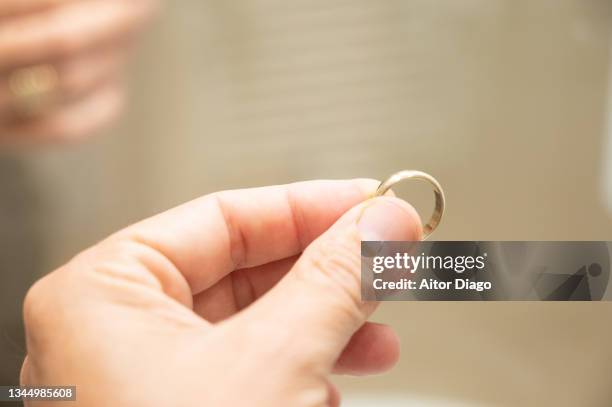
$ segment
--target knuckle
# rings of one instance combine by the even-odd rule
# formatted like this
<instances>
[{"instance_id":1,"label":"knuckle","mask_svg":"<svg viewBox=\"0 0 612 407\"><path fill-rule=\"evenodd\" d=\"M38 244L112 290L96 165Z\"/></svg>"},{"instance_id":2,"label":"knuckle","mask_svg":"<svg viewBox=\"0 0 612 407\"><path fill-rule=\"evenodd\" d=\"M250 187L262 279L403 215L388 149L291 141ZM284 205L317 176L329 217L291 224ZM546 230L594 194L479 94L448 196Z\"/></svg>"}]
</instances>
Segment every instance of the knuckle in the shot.
<instances>
[{"instance_id":1,"label":"knuckle","mask_svg":"<svg viewBox=\"0 0 612 407\"><path fill-rule=\"evenodd\" d=\"M25 386L33 384L30 377L30 368L29 357L30 356L26 355L23 362L22 363L21 369L19 375L19 382L21 386Z\"/></svg>"},{"instance_id":2,"label":"knuckle","mask_svg":"<svg viewBox=\"0 0 612 407\"><path fill-rule=\"evenodd\" d=\"M23 306L23 316L26 329L36 328L42 325L48 318L50 313L54 306L53 291L51 287L51 275L48 275L39 280L30 287L24 299Z\"/></svg>"}]
</instances>

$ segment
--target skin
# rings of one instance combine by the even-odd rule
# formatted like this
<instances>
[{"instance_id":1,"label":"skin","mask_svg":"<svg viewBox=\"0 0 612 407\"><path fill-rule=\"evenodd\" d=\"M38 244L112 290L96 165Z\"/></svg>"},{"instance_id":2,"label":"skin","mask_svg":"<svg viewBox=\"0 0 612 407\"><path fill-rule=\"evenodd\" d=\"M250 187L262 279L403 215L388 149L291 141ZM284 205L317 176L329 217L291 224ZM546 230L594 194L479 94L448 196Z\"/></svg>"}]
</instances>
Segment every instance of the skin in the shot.
<instances>
[{"instance_id":1,"label":"skin","mask_svg":"<svg viewBox=\"0 0 612 407\"><path fill-rule=\"evenodd\" d=\"M1 0L0 5L0 144L23 144L77 140L112 121L121 111L124 97L122 81L123 73L134 39L155 12L156 0ZM15 108L17 102L8 85L11 73L18 69L50 63L57 71L59 81L53 101L42 111L32 117L20 115Z\"/></svg>"},{"instance_id":2,"label":"skin","mask_svg":"<svg viewBox=\"0 0 612 407\"><path fill-rule=\"evenodd\" d=\"M70 262L37 282L27 294L24 307L28 354L21 373L21 385L77 385L77 402L53 403L49 405L84 406L339 406L340 395L330 382L331 373L362 375L384 372L393 366L399 355L399 340L390 327L366 321L378 304L360 301L360 240L417 240L421 238L420 218L409 204L391 196L367 199L378 183L373 180L315 181L280 186L221 192L203 197L126 228L73 258Z\"/></svg>"}]
</instances>

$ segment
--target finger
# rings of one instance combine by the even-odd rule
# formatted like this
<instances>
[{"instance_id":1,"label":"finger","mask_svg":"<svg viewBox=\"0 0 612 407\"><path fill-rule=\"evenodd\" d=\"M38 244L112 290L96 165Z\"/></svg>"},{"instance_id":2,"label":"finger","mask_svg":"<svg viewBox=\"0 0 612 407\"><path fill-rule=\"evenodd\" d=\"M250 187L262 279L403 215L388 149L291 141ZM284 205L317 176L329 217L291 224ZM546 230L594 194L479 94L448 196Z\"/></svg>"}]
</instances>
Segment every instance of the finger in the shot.
<instances>
[{"instance_id":1,"label":"finger","mask_svg":"<svg viewBox=\"0 0 612 407\"><path fill-rule=\"evenodd\" d=\"M36 11L50 7L59 5L73 0L2 0L0 3L0 18L8 15L17 14Z\"/></svg>"},{"instance_id":2,"label":"finger","mask_svg":"<svg viewBox=\"0 0 612 407\"><path fill-rule=\"evenodd\" d=\"M59 84L61 88L60 92L64 94L64 100L73 100L78 99L100 85L101 83L110 81L113 78L117 78L121 77L127 56L125 47L110 47L84 53L65 62L59 69Z\"/></svg>"},{"instance_id":3,"label":"finger","mask_svg":"<svg viewBox=\"0 0 612 407\"><path fill-rule=\"evenodd\" d=\"M367 322L353 334L353 335L337 360L334 369L334 373L354 375L359 375L374 374L384 372L392 368L399 361L400 344L398 336L392 328L386 325Z\"/></svg>"},{"instance_id":4,"label":"finger","mask_svg":"<svg viewBox=\"0 0 612 407\"><path fill-rule=\"evenodd\" d=\"M58 82L54 93L59 96L53 100L58 105L74 101L90 93L104 82L108 82L112 78L121 76L126 60L126 49L122 47L106 47L87 52L83 52L78 55L54 64L57 74ZM9 79L8 74L0 75L0 112L4 112L4 121L8 120L11 114L17 115L18 103L9 88Z\"/></svg>"},{"instance_id":5,"label":"finger","mask_svg":"<svg viewBox=\"0 0 612 407\"><path fill-rule=\"evenodd\" d=\"M99 1L73 2L41 13L6 19L0 26L0 70L36 63L80 52L108 42L114 41L121 36L136 29L146 21L151 12L150 2L140 1Z\"/></svg>"},{"instance_id":6,"label":"finger","mask_svg":"<svg viewBox=\"0 0 612 407\"><path fill-rule=\"evenodd\" d=\"M299 254L314 239L333 224L343 213L356 204L365 200L375 189L378 183L371 180L353 180L349 181L315 181L279 186L220 192L203 197L137 224L119 233L115 238L135 240L153 247L168 258L184 276L194 295L212 286L234 270L253 267Z\"/></svg>"},{"instance_id":7,"label":"finger","mask_svg":"<svg viewBox=\"0 0 612 407\"><path fill-rule=\"evenodd\" d=\"M243 327L257 323L256 334L263 334L275 340L267 340L269 346L281 353L289 353L281 356L292 363L330 370L351 337L375 309L375 303L361 301L360 264L360 240L419 240L422 234L419 217L414 209L405 202L393 197L380 197L368 201L352 209L339 219L333 226L306 249L291 271L270 292L244 311L225 323L230 326Z\"/></svg>"},{"instance_id":8,"label":"finger","mask_svg":"<svg viewBox=\"0 0 612 407\"><path fill-rule=\"evenodd\" d=\"M299 256L294 256L269 263L261 266L233 271L211 287L193 297L193 309L198 315L211 322L218 322L231 316L248 306L267 292L292 268Z\"/></svg>"},{"instance_id":9,"label":"finger","mask_svg":"<svg viewBox=\"0 0 612 407\"><path fill-rule=\"evenodd\" d=\"M93 92L90 96L75 104L66 106L47 116L44 116L33 121L16 122L1 131L0 136L0 142L4 144L17 144L26 145L44 142L63 142L74 141L99 129L111 122L117 117L123 107L123 87L118 83L114 82L106 85Z\"/></svg>"},{"instance_id":10,"label":"finger","mask_svg":"<svg viewBox=\"0 0 612 407\"><path fill-rule=\"evenodd\" d=\"M211 322L218 322L231 316L250 305L277 284L280 280L295 263L299 257L296 256L254 268L238 270L232 273L211 288L194 297L193 308L196 313ZM388 370L397 362L399 355L399 340L392 328L386 325L366 322L352 337L337 361L333 372L340 374L361 375L379 373Z\"/></svg>"}]
</instances>

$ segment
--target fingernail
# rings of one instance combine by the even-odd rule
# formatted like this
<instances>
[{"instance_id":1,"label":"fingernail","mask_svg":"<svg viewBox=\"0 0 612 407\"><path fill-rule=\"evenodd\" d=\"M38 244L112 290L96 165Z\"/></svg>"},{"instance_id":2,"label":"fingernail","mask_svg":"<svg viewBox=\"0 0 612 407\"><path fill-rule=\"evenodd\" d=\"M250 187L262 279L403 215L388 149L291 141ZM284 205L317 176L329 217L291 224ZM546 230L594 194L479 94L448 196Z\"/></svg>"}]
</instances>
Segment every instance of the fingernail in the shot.
<instances>
[{"instance_id":1,"label":"fingernail","mask_svg":"<svg viewBox=\"0 0 612 407\"><path fill-rule=\"evenodd\" d=\"M420 218L414 209L407 203L397 198L391 197L379 197L371 200L366 206L357 222L360 235L362 241L409 241L420 240L421 236L421 229Z\"/></svg>"}]
</instances>

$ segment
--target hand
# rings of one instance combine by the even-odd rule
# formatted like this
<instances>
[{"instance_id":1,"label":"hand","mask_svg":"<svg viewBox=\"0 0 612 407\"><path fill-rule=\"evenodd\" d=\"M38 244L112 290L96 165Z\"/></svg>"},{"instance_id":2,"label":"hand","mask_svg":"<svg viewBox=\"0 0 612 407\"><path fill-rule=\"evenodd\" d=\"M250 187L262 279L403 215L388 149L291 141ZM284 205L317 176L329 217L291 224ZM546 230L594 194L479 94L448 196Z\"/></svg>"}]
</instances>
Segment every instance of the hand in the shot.
<instances>
[{"instance_id":1,"label":"hand","mask_svg":"<svg viewBox=\"0 0 612 407\"><path fill-rule=\"evenodd\" d=\"M134 36L140 31L155 9L155 0L0 0L0 143L24 143L77 139L110 122L120 111L123 99L122 73Z\"/></svg>"},{"instance_id":2,"label":"hand","mask_svg":"<svg viewBox=\"0 0 612 407\"><path fill-rule=\"evenodd\" d=\"M388 326L365 322L377 304L360 301L360 240L415 240L421 237L420 219L412 207L397 198L383 197L365 201L378 184L373 180L315 181L289 185L214 193L127 228L86 251L35 284L28 293L24 306L28 354L22 369L21 385L77 385L77 405L90 406L337 406L340 398L328 379L331 373L366 374L384 371L397 361L399 349L398 338Z\"/></svg>"}]
</instances>

